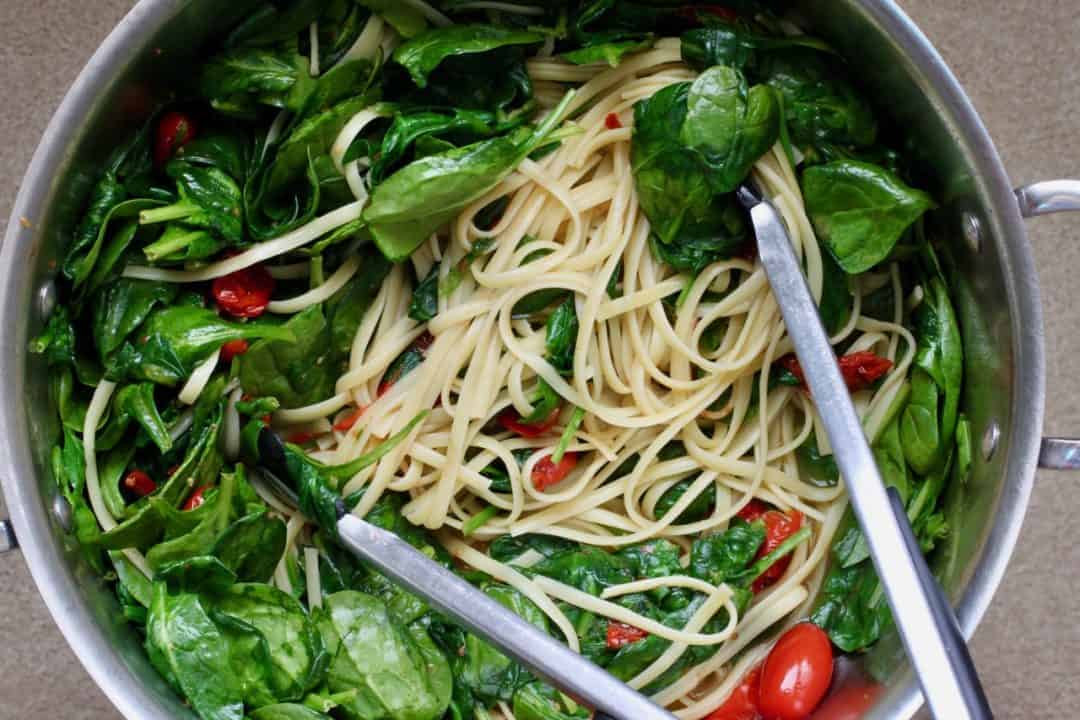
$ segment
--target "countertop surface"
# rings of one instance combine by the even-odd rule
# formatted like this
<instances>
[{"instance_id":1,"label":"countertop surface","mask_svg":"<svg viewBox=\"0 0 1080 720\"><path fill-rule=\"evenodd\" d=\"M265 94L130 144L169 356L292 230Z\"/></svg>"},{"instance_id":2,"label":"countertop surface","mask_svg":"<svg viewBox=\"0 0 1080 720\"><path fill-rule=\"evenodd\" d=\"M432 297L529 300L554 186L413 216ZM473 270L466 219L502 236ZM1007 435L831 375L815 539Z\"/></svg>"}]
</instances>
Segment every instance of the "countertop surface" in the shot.
<instances>
[{"instance_id":1,"label":"countertop surface","mask_svg":"<svg viewBox=\"0 0 1080 720\"><path fill-rule=\"evenodd\" d=\"M1076 0L952 0L946 3L912 0L902 3L937 46L971 96L987 124L1015 184L1080 175L1080 63L1076 62L1080 15ZM1080 550L1069 509L1080 502L1077 478L1043 471L1038 476L1023 530L1005 580L972 642L973 652L998 718L1065 718L1080 701L1075 659L1080 652ZM35 145L63 95L97 45L131 5L131 0L3 0L0 4L0 80L4 98L0 114L0 217L6 218ZM114 720L120 717L89 678L50 619L20 555L0 556L0 720ZM1075 278L1080 269L1080 217L1057 216L1030 222L1030 235L1041 281L1046 324L1048 380L1046 434L1080 435L1080 329L1075 314L1080 297Z\"/></svg>"}]
</instances>

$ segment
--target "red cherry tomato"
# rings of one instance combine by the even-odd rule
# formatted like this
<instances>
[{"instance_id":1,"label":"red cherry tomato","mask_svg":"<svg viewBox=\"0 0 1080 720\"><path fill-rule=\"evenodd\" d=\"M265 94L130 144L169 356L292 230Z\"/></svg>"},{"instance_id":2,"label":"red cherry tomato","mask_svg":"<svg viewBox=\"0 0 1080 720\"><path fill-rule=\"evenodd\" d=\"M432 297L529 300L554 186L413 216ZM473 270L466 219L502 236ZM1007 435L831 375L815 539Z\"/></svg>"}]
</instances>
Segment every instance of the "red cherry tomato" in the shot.
<instances>
[{"instance_id":1,"label":"red cherry tomato","mask_svg":"<svg viewBox=\"0 0 1080 720\"><path fill-rule=\"evenodd\" d=\"M249 344L247 340L243 339L236 339L224 343L222 347L220 356L222 361L226 363L231 362L234 357L244 354L249 348Z\"/></svg>"},{"instance_id":2,"label":"red cherry tomato","mask_svg":"<svg viewBox=\"0 0 1080 720\"><path fill-rule=\"evenodd\" d=\"M767 657L763 665L760 682L759 709L765 720L805 720L823 700L831 682L833 670L833 656L831 643L827 635L813 623L802 623L788 630L778 641Z\"/></svg>"},{"instance_id":3,"label":"red cherry tomato","mask_svg":"<svg viewBox=\"0 0 1080 720\"><path fill-rule=\"evenodd\" d=\"M752 499L735 515L747 522L752 522L763 516L771 508L764 502L757 499Z\"/></svg>"},{"instance_id":4,"label":"red cherry tomato","mask_svg":"<svg viewBox=\"0 0 1080 720\"><path fill-rule=\"evenodd\" d=\"M844 687L830 696L812 715L812 720L857 720L865 716L866 712L875 704L883 689L880 684L859 682Z\"/></svg>"},{"instance_id":5,"label":"red cherry tomato","mask_svg":"<svg viewBox=\"0 0 1080 720\"><path fill-rule=\"evenodd\" d=\"M850 392L856 392L870 386L893 368L893 362L868 351L860 351L840 357L838 361L841 373ZM804 374L796 356L788 355L780 360L781 365L795 376L799 381L804 390L807 388Z\"/></svg>"},{"instance_id":6,"label":"red cherry tomato","mask_svg":"<svg viewBox=\"0 0 1080 720\"><path fill-rule=\"evenodd\" d=\"M333 429L340 432L346 432L351 429L364 413L368 407L359 405L354 411L344 416L333 425Z\"/></svg>"},{"instance_id":7,"label":"red cherry tomato","mask_svg":"<svg viewBox=\"0 0 1080 720\"><path fill-rule=\"evenodd\" d=\"M759 720L760 716L758 708L761 667L757 666L747 673L740 684L722 705L707 716L704 720Z\"/></svg>"},{"instance_id":8,"label":"red cherry tomato","mask_svg":"<svg viewBox=\"0 0 1080 720\"><path fill-rule=\"evenodd\" d=\"M287 441L297 445L302 445L309 442L317 437L315 433L307 431L297 431L287 436Z\"/></svg>"},{"instance_id":9,"label":"red cherry tomato","mask_svg":"<svg viewBox=\"0 0 1080 720\"><path fill-rule=\"evenodd\" d=\"M609 621L606 634L606 648L613 650L617 650L625 646L639 641L647 637L649 633L631 625L615 621Z\"/></svg>"},{"instance_id":10,"label":"red cherry tomato","mask_svg":"<svg viewBox=\"0 0 1080 720\"><path fill-rule=\"evenodd\" d=\"M263 314L270 300L275 284L274 279L262 265L255 265L215 279L212 284L211 291L216 302L223 311L237 318L254 318Z\"/></svg>"},{"instance_id":11,"label":"red cherry tomato","mask_svg":"<svg viewBox=\"0 0 1080 720\"><path fill-rule=\"evenodd\" d=\"M498 421L505 429L527 438L535 438L545 434L559 421L560 409L556 407L546 419L538 423L528 424L521 422L521 416L512 407L498 415Z\"/></svg>"},{"instance_id":12,"label":"red cherry tomato","mask_svg":"<svg viewBox=\"0 0 1080 720\"><path fill-rule=\"evenodd\" d=\"M141 470L137 469L133 469L124 476L123 483L124 487L137 497L141 498L151 494L157 489L156 483L152 480L148 474Z\"/></svg>"},{"instance_id":13,"label":"red cherry tomato","mask_svg":"<svg viewBox=\"0 0 1080 720\"><path fill-rule=\"evenodd\" d=\"M576 467L578 460L577 453L571 452L566 452L558 464L553 463L550 456L544 457L534 465L532 472L532 481L536 489L541 491L560 482Z\"/></svg>"},{"instance_id":14,"label":"red cherry tomato","mask_svg":"<svg viewBox=\"0 0 1080 720\"><path fill-rule=\"evenodd\" d=\"M700 15L712 15L728 22L734 22L739 18L735 11L719 5L688 5L679 8L678 14L685 19L697 25L701 24Z\"/></svg>"},{"instance_id":15,"label":"red cherry tomato","mask_svg":"<svg viewBox=\"0 0 1080 720\"><path fill-rule=\"evenodd\" d=\"M201 486L193 491L182 506L182 511L191 511L203 505L206 499L205 494L209 488L206 486Z\"/></svg>"},{"instance_id":16,"label":"red cherry tomato","mask_svg":"<svg viewBox=\"0 0 1080 720\"><path fill-rule=\"evenodd\" d=\"M154 150L154 161L157 166L162 166L182 147L196 136L196 128L189 116L176 111L171 111L165 113L158 122L155 139Z\"/></svg>"},{"instance_id":17,"label":"red cherry tomato","mask_svg":"<svg viewBox=\"0 0 1080 720\"><path fill-rule=\"evenodd\" d=\"M619 129L623 127L620 119L617 113L611 112L605 118L605 127L610 130Z\"/></svg>"},{"instance_id":18,"label":"red cherry tomato","mask_svg":"<svg viewBox=\"0 0 1080 720\"><path fill-rule=\"evenodd\" d=\"M761 515L766 527L766 540L758 551L757 558L763 557L779 547L786 540L800 530L803 518L802 513L792 510L790 515L777 510L771 510ZM757 593L772 585L784 575L791 561L791 556L787 555L773 564L753 582L751 588L753 592Z\"/></svg>"},{"instance_id":19,"label":"red cherry tomato","mask_svg":"<svg viewBox=\"0 0 1080 720\"><path fill-rule=\"evenodd\" d=\"M839 359L840 370L850 391L855 392L870 386L892 369L894 363L867 350L846 355Z\"/></svg>"}]
</instances>

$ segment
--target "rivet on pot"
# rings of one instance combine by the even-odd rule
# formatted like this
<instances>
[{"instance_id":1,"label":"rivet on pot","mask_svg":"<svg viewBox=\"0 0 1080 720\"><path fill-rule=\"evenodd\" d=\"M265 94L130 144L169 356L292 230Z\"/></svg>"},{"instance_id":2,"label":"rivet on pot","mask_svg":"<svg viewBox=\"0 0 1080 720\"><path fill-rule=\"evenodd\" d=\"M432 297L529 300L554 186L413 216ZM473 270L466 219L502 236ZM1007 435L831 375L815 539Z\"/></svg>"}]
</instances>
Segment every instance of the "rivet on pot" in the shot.
<instances>
[{"instance_id":1,"label":"rivet on pot","mask_svg":"<svg viewBox=\"0 0 1080 720\"><path fill-rule=\"evenodd\" d=\"M991 421L986 430L983 436L981 449L984 460L989 461L993 456L998 446L1000 438L1000 427L996 421Z\"/></svg>"},{"instance_id":2,"label":"rivet on pot","mask_svg":"<svg viewBox=\"0 0 1080 720\"><path fill-rule=\"evenodd\" d=\"M72 510L70 505L66 499L61 495L57 495L53 498L52 505L52 512L57 522L65 532L70 532L72 525Z\"/></svg>"},{"instance_id":3,"label":"rivet on pot","mask_svg":"<svg viewBox=\"0 0 1080 720\"><path fill-rule=\"evenodd\" d=\"M43 320L47 321L56 305L57 297L56 284L52 281L47 281L38 291L38 300L39 310Z\"/></svg>"},{"instance_id":4,"label":"rivet on pot","mask_svg":"<svg viewBox=\"0 0 1080 720\"><path fill-rule=\"evenodd\" d=\"M980 221L975 215L969 212L964 212L961 219L963 234L971 250L975 253L981 252L982 246L982 230Z\"/></svg>"}]
</instances>

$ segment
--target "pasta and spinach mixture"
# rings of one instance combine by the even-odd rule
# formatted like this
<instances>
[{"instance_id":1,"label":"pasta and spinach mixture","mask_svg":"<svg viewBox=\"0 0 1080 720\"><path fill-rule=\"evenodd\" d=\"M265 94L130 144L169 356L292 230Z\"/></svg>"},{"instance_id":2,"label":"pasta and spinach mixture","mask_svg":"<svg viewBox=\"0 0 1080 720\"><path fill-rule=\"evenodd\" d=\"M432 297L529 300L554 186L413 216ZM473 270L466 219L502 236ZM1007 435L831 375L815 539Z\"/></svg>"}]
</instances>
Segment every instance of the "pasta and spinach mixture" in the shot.
<instances>
[{"instance_id":1,"label":"pasta and spinach mixture","mask_svg":"<svg viewBox=\"0 0 1080 720\"><path fill-rule=\"evenodd\" d=\"M85 559L114 586L119 608L162 675L203 720L336 718L370 720L567 720L591 713L340 548L320 504L343 498L350 511L399 536L681 718L804 717L829 687L792 710L770 695L767 655L786 630L825 637L825 655L863 651L889 626L889 612L815 409L733 190L750 178L781 211L886 482L898 489L926 553L950 532L939 500L970 469L970 429L959 409L963 357L942 255L927 241L922 218L934 205L905 156L895 151L841 56L786 17L748 0L718 6L597 0L501 1L278 0L249 3L239 22L224 28L146 122L106 160L60 265L61 301L31 349L48 368L60 428L51 461ZM284 506L265 486L250 440L268 425L285 440L291 463L311 482L297 509Z\"/></svg>"}]
</instances>

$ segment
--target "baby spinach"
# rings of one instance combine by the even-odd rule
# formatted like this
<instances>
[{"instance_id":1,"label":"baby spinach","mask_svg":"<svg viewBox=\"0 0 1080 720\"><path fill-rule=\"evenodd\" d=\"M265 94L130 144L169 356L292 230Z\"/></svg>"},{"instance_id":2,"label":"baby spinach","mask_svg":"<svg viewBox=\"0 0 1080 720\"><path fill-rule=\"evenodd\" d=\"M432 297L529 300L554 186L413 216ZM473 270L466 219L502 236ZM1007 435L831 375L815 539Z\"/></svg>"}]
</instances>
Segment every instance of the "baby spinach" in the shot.
<instances>
[{"instance_id":1,"label":"baby spinach","mask_svg":"<svg viewBox=\"0 0 1080 720\"><path fill-rule=\"evenodd\" d=\"M595 547L584 546L579 548L557 553L543 559L528 569L529 574L545 576L574 587L593 595L599 595L604 588L629 582L634 579L629 561L623 558Z\"/></svg>"},{"instance_id":2,"label":"baby spinach","mask_svg":"<svg viewBox=\"0 0 1080 720\"><path fill-rule=\"evenodd\" d=\"M807 212L821 241L842 269L849 274L857 274L873 268L888 257L904 232L935 204L926 193L908 186L898 177L885 169L860 161L838 161L806 168L802 176L802 186Z\"/></svg>"},{"instance_id":3,"label":"baby spinach","mask_svg":"<svg viewBox=\"0 0 1080 720\"><path fill-rule=\"evenodd\" d=\"M861 147L873 144L877 136L877 127L872 108L845 78L843 65L812 49L791 49L761 55L756 73L783 96L784 113L793 141L799 144L812 145L819 142L824 142Z\"/></svg>"},{"instance_id":4,"label":"baby spinach","mask_svg":"<svg viewBox=\"0 0 1080 720\"><path fill-rule=\"evenodd\" d=\"M384 605L375 598L359 592L347 590L325 597L323 610L316 619L330 662L326 679L330 693L356 689L358 695L342 704L342 710L349 716L384 718L388 720L438 720L449 706L452 682L451 672L446 660L422 627L403 628L390 618Z\"/></svg>"},{"instance_id":5,"label":"baby spinach","mask_svg":"<svg viewBox=\"0 0 1080 720\"><path fill-rule=\"evenodd\" d=\"M901 416L900 434L906 460L917 473L927 474L941 466L952 443L957 423L960 394L963 376L963 352L959 327L943 278L928 273L923 282L924 299L913 313L917 346L911 381L911 399Z\"/></svg>"},{"instance_id":6,"label":"baby spinach","mask_svg":"<svg viewBox=\"0 0 1080 720\"><path fill-rule=\"evenodd\" d=\"M492 541L488 548L488 553L493 559L506 563L512 563L523 554L530 550L536 551L546 558L578 547L571 541L553 536L537 534L530 534L515 536L508 534L499 537Z\"/></svg>"},{"instance_id":7,"label":"baby spinach","mask_svg":"<svg viewBox=\"0 0 1080 720\"><path fill-rule=\"evenodd\" d=\"M162 419L154 399L154 385L148 382L125 386L117 392L112 405L114 414L131 419L138 423L162 453L166 453L172 448L173 442L166 424Z\"/></svg>"},{"instance_id":8,"label":"baby spinach","mask_svg":"<svg viewBox=\"0 0 1080 720\"><path fill-rule=\"evenodd\" d=\"M736 578L750 565L765 540L765 529L762 523L740 523L735 523L723 533L699 538L693 542L690 555L689 574L715 585L731 581Z\"/></svg>"},{"instance_id":9,"label":"baby spinach","mask_svg":"<svg viewBox=\"0 0 1080 720\"><path fill-rule=\"evenodd\" d=\"M147 564L154 570L169 564L200 556L209 556L219 537L229 525L233 510L233 498L236 486L236 473L222 473L215 492L197 510L199 522L191 529L154 546L146 554ZM181 515L195 515L196 511L189 511Z\"/></svg>"},{"instance_id":10,"label":"baby spinach","mask_svg":"<svg viewBox=\"0 0 1080 720\"><path fill-rule=\"evenodd\" d=\"M93 334L100 356L104 360L119 348L123 343L146 319L157 305L170 305L178 294L179 290L176 284L125 278L120 278L103 289L93 307Z\"/></svg>"},{"instance_id":11,"label":"baby spinach","mask_svg":"<svg viewBox=\"0 0 1080 720\"><path fill-rule=\"evenodd\" d=\"M115 381L134 381L147 380L158 384L172 386L187 378L196 365L225 343L232 340L265 338L291 343L296 337L288 327L256 322L240 324L223 321L214 310L188 305L179 305L156 310L150 316L138 332L139 339L127 341L106 360L106 376Z\"/></svg>"},{"instance_id":12,"label":"baby spinach","mask_svg":"<svg viewBox=\"0 0 1080 720\"><path fill-rule=\"evenodd\" d=\"M675 520L676 523L690 523L705 519L709 514L715 504L716 494L716 484L711 484L695 498L690 503ZM665 492L657 502L654 511L654 515L657 519L664 518L690 487L697 478L691 477L678 482Z\"/></svg>"},{"instance_id":13,"label":"baby spinach","mask_svg":"<svg viewBox=\"0 0 1080 720\"><path fill-rule=\"evenodd\" d=\"M393 0L355 0L359 4L377 14L389 24L404 38L411 39L421 34L427 27L427 20L416 7Z\"/></svg>"},{"instance_id":14,"label":"baby spinach","mask_svg":"<svg viewBox=\"0 0 1080 720\"><path fill-rule=\"evenodd\" d=\"M325 399L332 392L336 371L332 361L333 349L330 342L330 326L326 319L323 306L316 304L289 319L281 328L288 334L284 337L269 337L252 344L248 351L238 358L240 384L248 394L255 396L268 396L277 398L283 408L301 407Z\"/></svg>"},{"instance_id":15,"label":"baby spinach","mask_svg":"<svg viewBox=\"0 0 1080 720\"><path fill-rule=\"evenodd\" d=\"M147 621L146 650L151 663L190 703L203 720L243 720L244 690L230 661L226 639L212 619L200 596L193 593L170 593L164 581L154 584L153 597Z\"/></svg>"},{"instance_id":16,"label":"baby spinach","mask_svg":"<svg viewBox=\"0 0 1080 720\"><path fill-rule=\"evenodd\" d=\"M546 324L546 337L545 344L548 360L561 374L567 375L572 373L574 350L577 340L579 328L579 322L576 313L574 297L569 297L551 315Z\"/></svg>"},{"instance_id":17,"label":"baby spinach","mask_svg":"<svg viewBox=\"0 0 1080 720\"><path fill-rule=\"evenodd\" d=\"M330 716L321 713L311 709L304 705L292 704L278 704L261 707L248 714L249 720L330 720Z\"/></svg>"},{"instance_id":18,"label":"baby spinach","mask_svg":"<svg viewBox=\"0 0 1080 720\"><path fill-rule=\"evenodd\" d=\"M816 436L812 433L796 451L796 456L800 474L805 481L817 487L835 487L839 481L839 470L834 457L831 453L826 455L821 454Z\"/></svg>"},{"instance_id":19,"label":"baby spinach","mask_svg":"<svg viewBox=\"0 0 1080 720\"><path fill-rule=\"evenodd\" d=\"M827 632L834 645L846 652L856 652L874 643L891 620L890 613L871 561L867 559L848 568L837 563L828 573L816 608L811 615L811 621Z\"/></svg>"},{"instance_id":20,"label":"baby spinach","mask_svg":"<svg viewBox=\"0 0 1080 720\"><path fill-rule=\"evenodd\" d=\"M292 90L308 76L308 60L297 53L262 47L247 47L228 50L214 56L202 66L197 83L199 93L217 110L225 114L246 117L253 115L259 106L284 107Z\"/></svg>"},{"instance_id":21,"label":"baby spinach","mask_svg":"<svg viewBox=\"0 0 1080 720\"><path fill-rule=\"evenodd\" d=\"M717 65L724 65L740 69L752 68L757 65L758 53L794 48L802 48L830 52L829 46L820 39L802 35L776 37L758 34L744 26L733 24L716 24L711 26L688 30L681 35L681 54L684 61L692 67L701 70Z\"/></svg>"},{"instance_id":22,"label":"baby spinach","mask_svg":"<svg viewBox=\"0 0 1080 720\"><path fill-rule=\"evenodd\" d=\"M605 63L612 67L616 67L626 55L646 50L653 46L655 39L650 35L641 38L617 41L601 42L578 49L561 53L560 57L568 62L579 65L598 63Z\"/></svg>"},{"instance_id":23,"label":"baby spinach","mask_svg":"<svg viewBox=\"0 0 1080 720\"><path fill-rule=\"evenodd\" d=\"M101 552L97 545L101 537L101 531L96 518L85 496L85 464L84 445L77 434L65 426L62 432L62 443L53 447L50 459L53 478L63 496L67 500L72 512L71 530L82 548L82 555L94 569L104 573L104 564Z\"/></svg>"},{"instance_id":24,"label":"baby spinach","mask_svg":"<svg viewBox=\"0 0 1080 720\"><path fill-rule=\"evenodd\" d=\"M535 129L521 128L508 134L416 160L392 175L375 190L363 216L379 248L388 259L394 262L404 260L439 227L450 219L464 207L494 187L530 153L545 143L562 120L572 95L568 94L561 104Z\"/></svg>"},{"instance_id":25,"label":"baby spinach","mask_svg":"<svg viewBox=\"0 0 1080 720\"><path fill-rule=\"evenodd\" d=\"M479 637L470 633L465 636L465 654L460 662L455 662L456 675L467 685L475 697L488 702L499 700L511 700L518 689L532 681L533 677L523 666L507 657ZM485 594L511 610L533 625L546 632L548 628L545 614L518 591L505 585L487 583L480 588Z\"/></svg>"},{"instance_id":26,"label":"baby spinach","mask_svg":"<svg viewBox=\"0 0 1080 720\"><path fill-rule=\"evenodd\" d=\"M210 551L243 582L268 582L285 548L286 540L285 524L283 520L268 515L265 509L260 509L235 521L218 537Z\"/></svg>"},{"instance_id":27,"label":"baby spinach","mask_svg":"<svg viewBox=\"0 0 1080 720\"><path fill-rule=\"evenodd\" d=\"M414 83L421 88L426 88L430 74L448 58L466 55L486 53L506 47L536 45L544 41L544 35L537 32L496 27L492 25L453 25L447 27L432 29L402 44L394 51L393 60L408 71Z\"/></svg>"},{"instance_id":28,"label":"baby spinach","mask_svg":"<svg viewBox=\"0 0 1080 720\"><path fill-rule=\"evenodd\" d=\"M87 278L96 260L96 249L100 248L101 238L110 215L115 207L127 198L127 192L116 176L114 169L107 169L92 189L87 209L76 228L62 267L63 274L77 287Z\"/></svg>"},{"instance_id":29,"label":"baby spinach","mask_svg":"<svg viewBox=\"0 0 1080 720\"><path fill-rule=\"evenodd\" d=\"M687 111L681 130L681 139L684 144L700 153L710 171L707 176L714 194L731 193L743 181L758 158L768 151L779 137L780 112L776 92L764 84L749 87L743 74L732 67L716 66L705 71L691 84L687 96Z\"/></svg>"},{"instance_id":30,"label":"baby spinach","mask_svg":"<svg viewBox=\"0 0 1080 720\"><path fill-rule=\"evenodd\" d=\"M226 47L241 46L255 46L274 45L286 40L293 40L301 31L306 31L313 21L318 19L325 5L325 0L285 0L281 2L264 3L256 10L248 14L245 20L232 30L225 42Z\"/></svg>"},{"instance_id":31,"label":"baby spinach","mask_svg":"<svg viewBox=\"0 0 1080 720\"><path fill-rule=\"evenodd\" d=\"M426 322L432 319L438 312L438 296L439 268L436 264L428 274L414 289L408 313L409 317L419 322Z\"/></svg>"},{"instance_id":32,"label":"baby spinach","mask_svg":"<svg viewBox=\"0 0 1080 720\"><path fill-rule=\"evenodd\" d=\"M140 223L144 225L166 222L177 222L188 228L204 229L213 233L229 244L240 244L244 238L243 207L241 191L237 182L224 171L216 167L193 165L180 161L174 161L168 166L170 174L176 182L180 200L170 205L143 210L139 215ZM147 256L157 258L157 254L150 251ZM174 252L183 248L169 248ZM169 253L161 253L162 258Z\"/></svg>"},{"instance_id":33,"label":"baby spinach","mask_svg":"<svg viewBox=\"0 0 1080 720\"><path fill-rule=\"evenodd\" d=\"M587 708L568 701L567 698L546 684L539 682L533 682L521 688L514 694L512 708L515 720L566 720L587 719L592 715Z\"/></svg>"},{"instance_id":34,"label":"baby spinach","mask_svg":"<svg viewBox=\"0 0 1080 720\"><path fill-rule=\"evenodd\" d=\"M75 330L67 307L59 304L51 314L42 333L30 342L29 349L31 353L43 356L47 364L51 367L56 366L73 365L76 361L76 339Z\"/></svg>"}]
</instances>

